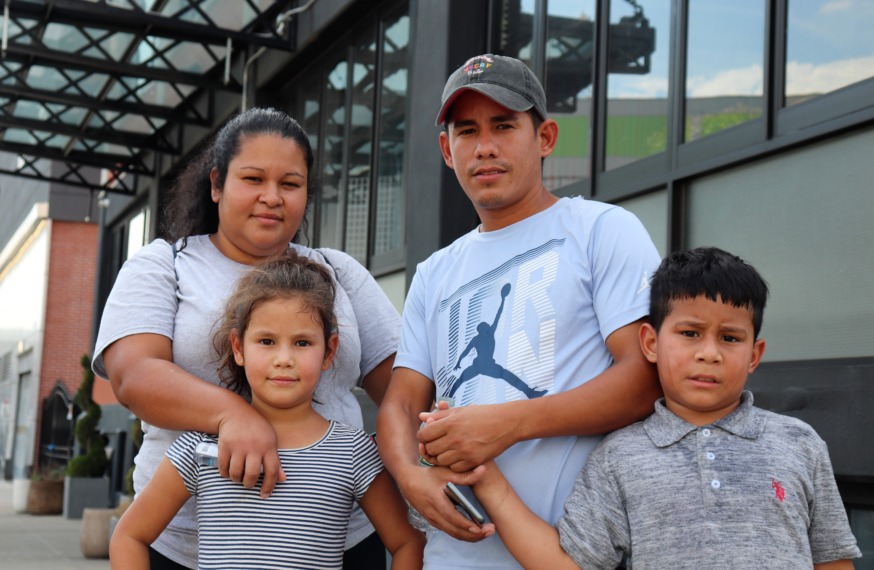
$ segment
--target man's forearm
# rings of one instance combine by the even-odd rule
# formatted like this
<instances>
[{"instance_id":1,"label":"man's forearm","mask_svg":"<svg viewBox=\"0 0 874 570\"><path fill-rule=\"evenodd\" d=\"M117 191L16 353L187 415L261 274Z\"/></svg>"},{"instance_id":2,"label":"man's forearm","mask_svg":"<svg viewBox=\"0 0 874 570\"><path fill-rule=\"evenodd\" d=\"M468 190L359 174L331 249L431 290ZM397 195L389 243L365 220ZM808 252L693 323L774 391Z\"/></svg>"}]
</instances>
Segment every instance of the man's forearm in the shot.
<instances>
[{"instance_id":1,"label":"man's forearm","mask_svg":"<svg viewBox=\"0 0 874 570\"><path fill-rule=\"evenodd\" d=\"M514 423L516 431L514 439L520 441L539 438L572 435L588 435L603 434L628 425L652 414L654 401L662 395L654 367L630 364L626 367L618 364L607 369L603 373L582 385L562 393L504 404L507 408L502 413L519 419Z\"/></svg>"}]
</instances>

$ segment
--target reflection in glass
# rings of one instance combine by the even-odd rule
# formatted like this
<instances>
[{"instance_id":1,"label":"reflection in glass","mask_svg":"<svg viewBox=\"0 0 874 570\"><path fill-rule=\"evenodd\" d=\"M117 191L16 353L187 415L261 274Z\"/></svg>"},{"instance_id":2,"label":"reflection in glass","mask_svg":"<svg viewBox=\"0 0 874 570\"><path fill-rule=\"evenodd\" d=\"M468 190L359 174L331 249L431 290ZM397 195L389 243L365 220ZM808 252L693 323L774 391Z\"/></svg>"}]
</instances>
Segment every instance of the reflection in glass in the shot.
<instances>
[{"instance_id":1,"label":"reflection in glass","mask_svg":"<svg viewBox=\"0 0 874 570\"><path fill-rule=\"evenodd\" d=\"M689 2L686 92L685 143L698 139L761 116L763 100L763 69L765 4L759 0L737 0L730 2L710 1Z\"/></svg>"},{"instance_id":2,"label":"reflection in glass","mask_svg":"<svg viewBox=\"0 0 874 570\"><path fill-rule=\"evenodd\" d=\"M314 153L318 156L319 149L320 117L320 105L319 98L321 81L300 81L295 83L297 87L297 103L295 111L295 116L307 134ZM313 218L315 207L314 202L318 201L319 196L315 196L308 203L303 225L300 230L299 242L309 245L315 244L314 238L315 232L314 224L310 222ZM320 78L319 72L313 72L314 78ZM318 173L312 172L309 177L318 177Z\"/></svg>"},{"instance_id":3,"label":"reflection in glass","mask_svg":"<svg viewBox=\"0 0 874 570\"><path fill-rule=\"evenodd\" d=\"M544 164L543 178L546 187L553 190L591 176L589 144L591 136L591 110L595 21L595 0L570 2L550 2L547 23L547 37L545 50L546 64L546 76L545 87L547 98L548 114L559 124L559 136L556 148Z\"/></svg>"},{"instance_id":4,"label":"reflection in glass","mask_svg":"<svg viewBox=\"0 0 874 570\"><path fill-rule=\"evenodd\" d=\"M373 39L373 31L371 31L353 45L353 62L351 82L352 105L347 132L348 145L345 229L345 238L344 251L363 264L367 264L368 228L370 201L371 159L372 151L374 90L376 57L376 45Z\"/></svg>"},{"instance_id":5,"label":"reflection in glass","mask_svg":"<svg viewBox=\"0 0 874 570\"><path fill-rule=\"evenodd\" d=\"M518 0L514 2L499 2L501 11L500 18L500 48L497 53L520 59L533 68L532 59L532 48L535 5L535 0Z\"/></svg>"},{"instance_id":6,"label":"reflection in glass","mask_svg":"<svg viewBox=\"0 0 874 570\"><path fill-rule=\"evenodd\" d=\"M319 247L342 249L343 209L342 196L343 176L343 159L346 113L347 60L344 55L329 68L325 90L325 109L324 124L321 135L323 140L322 169L322 183L319 213Z\"/></svg>"},{"instance_id":7,"label":"reflection in glass","mask_svg":"<svg viewBox=\"0 0 874 570\"><path fill-rule=\"evenodd\" d=\"M405 104L408 86L408 71L409 17L404 14L385 23L385 30L382 42L382 60L381 99L379 123L379 150L377 160L377 181L374 228L373 255L379 255L403 247L404 223L403 211L404 205L403 180L405 117Z\"/></svg>"},{"instance_id":8,"label":"reflection in glass","mask_svg":"<svg viewBox=\"0 0 874 570\"><path fill-rule=\"evenodd\" d=\"M629 0L611 0L608 62L607 117L605 169L611 170L666 150L670 19L671 2L655 0L633 2Z\"/></svg>"},{"instance_id":9,"label":"reflection in glass","mask_svg":"<svg viewBox=\"0 0 874 570\"><path fill-rule=\"evenodd\" d=\"M785 104L791 106L820 95L832 92L857 82L874 77L874 35L871 31L874 20L874 2L859 0L848 0L841 2L830 0L812 0L798 1L790 0L788 4Z\"/></svg>"}]
</instances>

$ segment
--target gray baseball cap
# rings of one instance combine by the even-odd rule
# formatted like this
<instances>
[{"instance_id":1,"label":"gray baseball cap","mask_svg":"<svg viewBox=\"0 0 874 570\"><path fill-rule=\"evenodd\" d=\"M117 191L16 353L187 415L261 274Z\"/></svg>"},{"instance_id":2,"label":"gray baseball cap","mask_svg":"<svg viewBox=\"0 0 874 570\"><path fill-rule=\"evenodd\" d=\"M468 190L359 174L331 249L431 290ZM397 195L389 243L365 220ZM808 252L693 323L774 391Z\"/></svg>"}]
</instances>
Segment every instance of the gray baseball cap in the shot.
<instances>
[{"instance_id":1,"label":"gray baseball cap","mask_svg":"<svg viewBox=\"0 0 874 570\"><path fill-rule=\"evenodd\" d=\"M457 97L465 90L477 91L503 106L514 111L526 111L533 108L542 119L546 120L546 97L541 83L530 69L521 61L517 59L493 54L482 54L470 59L453 73L446 82L442 96L442 104L435 123L438 127L444 123L447 112Z\"/></svg>"}]
</instances>

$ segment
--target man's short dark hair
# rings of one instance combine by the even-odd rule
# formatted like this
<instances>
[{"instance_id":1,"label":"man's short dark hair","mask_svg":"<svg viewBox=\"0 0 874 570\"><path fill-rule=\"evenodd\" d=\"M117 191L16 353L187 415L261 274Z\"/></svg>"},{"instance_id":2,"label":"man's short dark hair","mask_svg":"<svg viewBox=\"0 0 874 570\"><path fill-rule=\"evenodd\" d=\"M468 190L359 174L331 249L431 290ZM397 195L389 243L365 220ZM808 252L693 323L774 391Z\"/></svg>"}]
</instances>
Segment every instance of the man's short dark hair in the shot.
<instances>
[{"instance_id":1,"label":"man's short dark hair","mask_svg":"<svg viewBox=\"0 0 874 570\"><path fill-rule=\"evenodd\" d=\"M652 279L650 297L650 322L657 332L672 309L672 301L696 298L702 295L708 299L751 310L755 338L757 338L762 326L763 314L768 294L768 285L755 269L740 258L716 247L702 247L690 250L672 253L663 260Z\"/></svg>"}]
</instances>

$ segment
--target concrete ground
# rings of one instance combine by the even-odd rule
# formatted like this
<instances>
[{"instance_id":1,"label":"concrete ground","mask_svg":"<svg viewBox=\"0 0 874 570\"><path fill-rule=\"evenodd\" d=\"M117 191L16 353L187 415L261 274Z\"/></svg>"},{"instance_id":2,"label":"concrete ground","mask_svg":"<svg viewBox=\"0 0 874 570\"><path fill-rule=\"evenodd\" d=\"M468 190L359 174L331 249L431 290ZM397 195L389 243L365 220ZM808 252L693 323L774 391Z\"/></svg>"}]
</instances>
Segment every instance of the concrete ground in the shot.
<instances>
[{"instance_id":1,"label":"concrete ground","mask_svg":"<svg viewBox=\"0 0 874 570\"><path fill-rule=\"evenodd\" d=\"M84 559L80 549L80 530L81 520L68 520L59 515L35 515L15 513L12 506L12 482L0 479L0 567L4 570L108 570L110 566L108 559Z\"/></svg>"}]
</instances>

